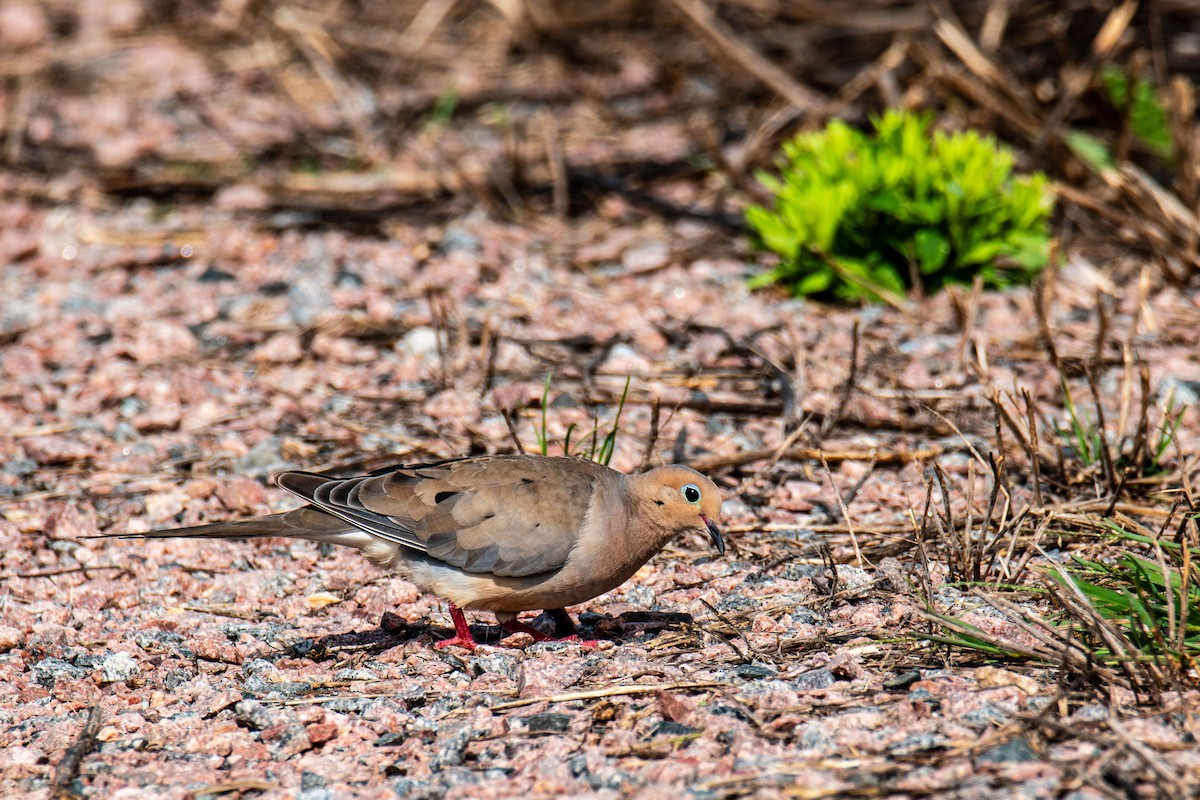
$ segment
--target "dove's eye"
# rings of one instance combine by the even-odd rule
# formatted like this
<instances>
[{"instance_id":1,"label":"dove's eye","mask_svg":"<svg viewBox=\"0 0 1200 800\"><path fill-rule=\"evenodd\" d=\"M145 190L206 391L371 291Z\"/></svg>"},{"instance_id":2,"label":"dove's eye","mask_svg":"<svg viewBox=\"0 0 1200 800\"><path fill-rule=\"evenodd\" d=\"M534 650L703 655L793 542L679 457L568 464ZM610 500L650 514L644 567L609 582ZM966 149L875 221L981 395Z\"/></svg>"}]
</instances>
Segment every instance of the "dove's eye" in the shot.
<instances>
[{"instance_id":1,"label":"dove's eye","mask_svg":"<svg viewBox=\"0 0 1200 800\"><path fill-rule=\"evenodd\" d=\"M687 484L681 488L681 494L685 501L691 504L699 504L701 497L701 491L695 484Z\"/></svg>"}]
</instances>

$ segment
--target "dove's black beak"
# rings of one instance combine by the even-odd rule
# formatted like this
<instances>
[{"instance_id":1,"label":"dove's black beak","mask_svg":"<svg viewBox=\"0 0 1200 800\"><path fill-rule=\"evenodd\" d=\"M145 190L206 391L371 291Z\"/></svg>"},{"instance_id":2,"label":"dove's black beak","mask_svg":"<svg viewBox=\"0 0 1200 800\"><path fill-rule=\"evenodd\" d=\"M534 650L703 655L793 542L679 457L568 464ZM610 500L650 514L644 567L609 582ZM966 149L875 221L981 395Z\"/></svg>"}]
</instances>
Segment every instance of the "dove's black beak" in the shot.
<instances>
[{"instance_id":1,"label":"dove's black beak","mask_svg":"<svg viewBox=\"0 0 1200 800\"><path fill-rule=\"evenodd\" d=\"M715 523L708 519L705 515L701 514L701 518L705 525L708 533L719 554L724 556L725 550L725 544L718 528Z\"/></svg>"}]
</instances>

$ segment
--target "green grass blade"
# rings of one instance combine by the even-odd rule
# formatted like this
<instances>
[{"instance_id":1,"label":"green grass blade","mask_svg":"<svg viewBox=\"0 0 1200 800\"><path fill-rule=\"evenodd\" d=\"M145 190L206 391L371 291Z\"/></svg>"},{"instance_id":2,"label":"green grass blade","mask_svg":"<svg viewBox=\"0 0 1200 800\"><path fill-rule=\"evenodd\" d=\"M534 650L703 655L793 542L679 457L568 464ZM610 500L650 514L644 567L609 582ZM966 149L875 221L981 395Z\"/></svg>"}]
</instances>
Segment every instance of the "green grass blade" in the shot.
<instances>
[{"instance_id":1,"label":"green grass blade","mask_svg":"<svg viewBox=\"0 0 1200 800\"><path fill-rule=\"evenodd\" d=\"M604 439L598 455L594 460L604 465L609 466L615 450L615 445L618 434L620 419L627 400L631 381L631 377L627 376L616 414L611 429Z\"/></svg>"}]
</instances>

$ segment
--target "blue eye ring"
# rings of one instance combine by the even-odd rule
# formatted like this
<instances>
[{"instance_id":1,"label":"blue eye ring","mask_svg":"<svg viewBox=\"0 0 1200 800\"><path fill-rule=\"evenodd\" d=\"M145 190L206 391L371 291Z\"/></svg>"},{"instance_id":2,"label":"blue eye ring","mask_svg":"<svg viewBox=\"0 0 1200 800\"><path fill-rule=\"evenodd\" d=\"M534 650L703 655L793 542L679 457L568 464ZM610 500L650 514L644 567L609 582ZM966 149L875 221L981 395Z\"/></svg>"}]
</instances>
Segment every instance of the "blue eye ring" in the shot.
<instances>
[{"instance_id":1,"label":"blue eye ring","mask_svg":"<svg viewBox=\"0 0 1200 800\"><path fill-rule=\"evenodd\" d=\"M684 500L690 504L698 505L702 496L700 489L694 484L689 483L680 488L680 493Z\"/></svg>"}]
</instances>

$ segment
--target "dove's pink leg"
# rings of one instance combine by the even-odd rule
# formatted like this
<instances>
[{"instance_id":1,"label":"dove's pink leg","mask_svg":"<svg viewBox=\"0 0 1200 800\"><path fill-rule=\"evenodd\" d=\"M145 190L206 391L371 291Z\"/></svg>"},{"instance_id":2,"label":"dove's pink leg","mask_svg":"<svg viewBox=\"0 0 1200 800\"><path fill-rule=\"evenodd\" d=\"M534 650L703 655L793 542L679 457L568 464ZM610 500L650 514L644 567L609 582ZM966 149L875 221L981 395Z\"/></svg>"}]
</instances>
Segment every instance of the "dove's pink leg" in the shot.
<instances>
[{"instance_id":1,"label":"dove's pink leg","mask_svg":"<svg viewBox=\"0 0 1200 800\"><path fill-rule=\"evenodd\" d=\"M593 640L581 640L579 636L573 633L566 636L551 636L514 618L509 620L501 620L500 625L507 633L516 633L521 632L529 634L535 642L560 641L578 641L583 647L594 647L599 643Z\"/></svg>"},{"instance_id":2,"label":"dove's pink leg","mask_svg":"<svg viewBox=\"0 0 1200 800\"><path fill-rule=\"evenodd\" d=\"M462 611L452 603L449 603L449 610L453 623L454 621L456 635L452 638L435 643L435 648L443 648L451 646L460 646L473 651L477 644L470 631L468 623Z\"/></svg>"},{"instance_id":3,"label":"dove's pink leg","mask_svg":"<svg viewBox=\"0 0 1200 800\"><path fill-rule=\"evenodd\" d=\"M541 631L514 618L510 620L500 621L501 626L507 633L516 633L521 632L529 634L535 642L540 642L556 640L556 637L551 636Z\"/></svg>"}]
</instances>

